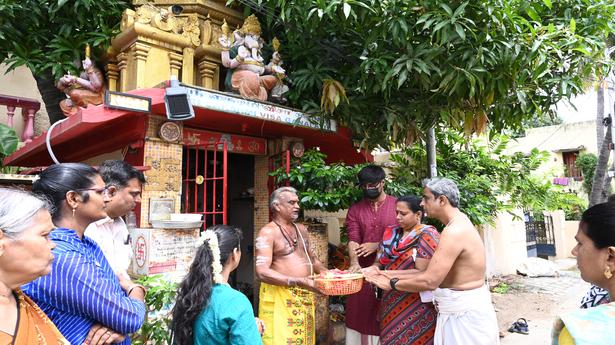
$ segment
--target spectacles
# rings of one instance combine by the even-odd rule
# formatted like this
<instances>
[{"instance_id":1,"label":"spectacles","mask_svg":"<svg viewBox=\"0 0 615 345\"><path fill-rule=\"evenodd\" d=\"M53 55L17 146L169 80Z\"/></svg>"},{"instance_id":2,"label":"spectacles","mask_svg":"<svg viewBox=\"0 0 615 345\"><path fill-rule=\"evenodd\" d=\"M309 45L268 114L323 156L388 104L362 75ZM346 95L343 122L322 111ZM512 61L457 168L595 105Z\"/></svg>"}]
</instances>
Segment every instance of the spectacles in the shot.
<instances>
[{"instance_id":1,"label":"spectacles","mask_svg":"<svg viewBox=\"0 0 615 345\"><path fill-rule=\"evenodd\" d=\"M112 185L107 185L101 188L87 188L73 190L76 192L85 191L93 191L104 196L108 197L112 197L116 195L117 189Z\"/></svg>"}]
</instances>

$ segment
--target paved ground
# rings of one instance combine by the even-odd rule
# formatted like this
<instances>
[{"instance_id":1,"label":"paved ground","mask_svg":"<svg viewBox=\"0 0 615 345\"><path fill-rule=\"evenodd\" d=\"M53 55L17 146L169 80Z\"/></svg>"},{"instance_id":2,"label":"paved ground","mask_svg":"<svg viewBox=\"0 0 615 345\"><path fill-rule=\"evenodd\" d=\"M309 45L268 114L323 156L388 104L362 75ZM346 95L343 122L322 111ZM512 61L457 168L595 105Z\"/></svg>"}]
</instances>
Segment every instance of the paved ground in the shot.
<instances>
[{"instance_id":1,"label":"paved ground","mask_svg":"<svg viewBox=\"0 0 615 345\"><path fill-rule=\"evenodd\" d=\"M512 289L506 294L493 294L493 298L496 308L500 328L504 337L501 341L501 345L549 345L551 327L556 316L561 313L578 308L581 298L589 288L589 284L583 281L580 277L574 260L563 260L557 262L560 272L560 277L544 277L532 278L517 276L501 277ZM506 332L509 326L520 317L527 318L530 335Z\"/></svg>"}]
</instances>

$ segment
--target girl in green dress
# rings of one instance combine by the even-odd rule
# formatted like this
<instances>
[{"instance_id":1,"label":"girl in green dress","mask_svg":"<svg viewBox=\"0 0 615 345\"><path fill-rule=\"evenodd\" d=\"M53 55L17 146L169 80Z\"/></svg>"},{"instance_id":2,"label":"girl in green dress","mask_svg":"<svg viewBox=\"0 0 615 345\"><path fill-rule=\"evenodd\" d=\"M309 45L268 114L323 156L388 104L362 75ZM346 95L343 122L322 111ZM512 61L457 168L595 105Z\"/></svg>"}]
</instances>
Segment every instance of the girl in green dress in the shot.
<instances>
[{"instance_id":1,"label":"girl in green dress","mask_svg":"<svg viewBox=\"0 0 615 345\"><path fill-rule=\"evenodd\" d=\"M199 241L200 245L187 275L182 282L178 291L176 303L173 309L173 319L171 327L174 335L174 344L183 345L197 345L201 344L216 345L255 345L262 344L259 328L263 327L259 320L255 320L252 307L246 296L228 285L229 274L236 269L240 261L241 255L240 247L241 231L237 228L225 225L217 225L206 229Z\"/></svg>"}]
</instances>

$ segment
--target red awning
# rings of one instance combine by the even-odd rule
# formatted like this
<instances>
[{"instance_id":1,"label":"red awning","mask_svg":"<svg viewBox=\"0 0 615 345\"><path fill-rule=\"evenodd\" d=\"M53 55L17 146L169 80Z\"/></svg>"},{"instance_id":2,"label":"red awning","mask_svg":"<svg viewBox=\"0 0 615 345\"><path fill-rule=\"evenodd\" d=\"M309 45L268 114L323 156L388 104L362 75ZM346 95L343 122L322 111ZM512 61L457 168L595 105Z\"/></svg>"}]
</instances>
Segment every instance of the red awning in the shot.
<instances>
[{"instance_id":1,"label":"red awning","mask_svg":"<svg viewBox=\"0 0 615 345\"><path fill-rule=\"evenodd\" d=\"M116 150L144 139L147 114L125 110L108 109L101 105L84 109L81 114L69 117L52 130L51 145L54 153L60 162L82 161L91 157ZM184 122L184 126L194 128L211 130L226 133L247 135L268 138L294 137L303 138L306 148L319 147L327 155L329 161L341 161L351 164L366 162L366 157L355 149L352 144L350 131L346 128L338 128L336 132L331 132L258 118L229 113L195 106L195 118ZM5 159L3 164L17 166L39 166L52 164L45 142L45 133L43 133ZM152 114L166 117L164 98L165 91L162 87L130 91L131 94L152 98Z\"/></svg>"}]
</instances>

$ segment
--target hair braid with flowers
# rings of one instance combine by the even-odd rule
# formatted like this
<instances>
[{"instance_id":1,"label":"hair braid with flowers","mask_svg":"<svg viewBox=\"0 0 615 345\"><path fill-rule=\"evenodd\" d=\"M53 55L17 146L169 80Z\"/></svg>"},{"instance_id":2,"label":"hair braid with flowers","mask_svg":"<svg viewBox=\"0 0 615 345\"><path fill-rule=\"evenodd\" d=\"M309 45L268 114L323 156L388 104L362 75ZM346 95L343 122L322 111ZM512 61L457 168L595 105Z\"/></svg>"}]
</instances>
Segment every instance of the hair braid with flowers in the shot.
<instances>
[{"instance_id":1,"label":"hair braid with flowers","mask_svg":"<svg viewBox=\"0 0 615 345\"><path fill-rule=\"evenodd\" d=\"M224 280L221 274L222 270L221 258L219 245L218 240L218 235L212 230L207 230L202 233L202 235L197 242L198 246L207 244L211 251L212 255L211 268L212 266L213 279L214 283L219 284L223 283Z\"/></svg>"},{"instance_id":2,"label":"hair braid with flowers","mask_svg":"<svg viewBox=\"0 0 615 345\"><path fill-rule=\"evenodd\" d=\"M207 307L214 284L224 282L221 274L223 267L228 261L234 249L240 250L241 230L235 227L224 225L217 225L206 229L197 242L198 248L188 273L180 285L178 290L176 302L172 312L172 321L171 328L174 334L176 344L193 345L193 328L194 322L200 313Z\"/></svg>"}]
</instances>

